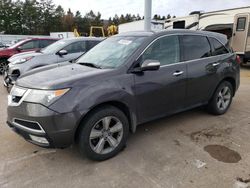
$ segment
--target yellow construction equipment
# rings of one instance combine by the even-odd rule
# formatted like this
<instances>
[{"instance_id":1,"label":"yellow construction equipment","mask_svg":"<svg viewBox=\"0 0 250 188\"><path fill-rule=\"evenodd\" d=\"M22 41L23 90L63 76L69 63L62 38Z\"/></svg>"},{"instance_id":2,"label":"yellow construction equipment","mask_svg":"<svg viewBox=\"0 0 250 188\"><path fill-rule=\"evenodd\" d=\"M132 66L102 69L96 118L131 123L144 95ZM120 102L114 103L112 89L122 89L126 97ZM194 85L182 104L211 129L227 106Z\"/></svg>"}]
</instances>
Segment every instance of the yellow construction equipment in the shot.
<instances>
[{"instance_id":1,"label":"yellow construction equipment","mask_svg":"<svg viewBox=\"0 0 250 188\"><path fill-rule=\"evenodd\" d=\"M74 32L74 36L76 37L80 37L80 35L77 30L76 27L73 32Z\"/></svg>"},{"instance_id":2,"label":"yellow construction equipment","mask_svg":"<svg viewBox=\"0 0 250 188\"><path fill-rule=\"evenodd\" d=\"M118 33L118 27L115 25L111 25L107 28L108 34L108 36L110 36L114 35Z\"/></svg>"},{"instance_id":3,"label":"yellow construction equipment","mask_svg":"<svg viewBox=\"0 0 250 188\"><path fill-rule=\"evenodd\" d=\"M90 37L94 36L93 31L95 29L100 29L102 34L102 37L105 37L104 28L100 26L91 26L90 31L89 37L90 35Z\"/></svg>"}]
</instances>

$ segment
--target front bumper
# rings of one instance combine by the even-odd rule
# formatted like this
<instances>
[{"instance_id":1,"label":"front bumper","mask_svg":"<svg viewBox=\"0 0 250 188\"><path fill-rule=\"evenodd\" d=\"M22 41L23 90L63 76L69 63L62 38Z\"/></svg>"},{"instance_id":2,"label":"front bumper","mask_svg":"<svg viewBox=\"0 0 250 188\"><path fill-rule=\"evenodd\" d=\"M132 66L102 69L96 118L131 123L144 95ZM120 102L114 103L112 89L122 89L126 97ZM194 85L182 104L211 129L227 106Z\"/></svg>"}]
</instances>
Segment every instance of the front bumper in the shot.
<instances>
[{"instance_id":1,"label":"front bumper","mask_svg":"<svg viewBox=\"0 0 250 188\"><path fill-rule=\"evenodd\" d=\"M69 146L74 143L75 131L77 127L79 118L77 114L73 113L67 113L61 114L50 109L40 104L36 104L32 103L23 102L18 106L9 106L7 112L8 110L8 116L7 123L14 131L20 135L26 140L32 143L42 147L57 148L64 148ZM39 127L31 127L37 124L42 128L39 131ZM27 122L25 123L17 123L16 120L23 120L20 122ZM32 121L34 123L28 123Z\"/></svg>"},{"instance_id":2,"label":"front bumper","mask_svg":"<svg viewBox=\"0 0 250 188\"><path fill-rule=\"evenodd\" d=\"M21 74L14 74L10 73L9 67L8 66L6 71L5 71L3 76L4 80L4 86L9 87L13 86L20 75Z\"/></svg>"}]
</instances>

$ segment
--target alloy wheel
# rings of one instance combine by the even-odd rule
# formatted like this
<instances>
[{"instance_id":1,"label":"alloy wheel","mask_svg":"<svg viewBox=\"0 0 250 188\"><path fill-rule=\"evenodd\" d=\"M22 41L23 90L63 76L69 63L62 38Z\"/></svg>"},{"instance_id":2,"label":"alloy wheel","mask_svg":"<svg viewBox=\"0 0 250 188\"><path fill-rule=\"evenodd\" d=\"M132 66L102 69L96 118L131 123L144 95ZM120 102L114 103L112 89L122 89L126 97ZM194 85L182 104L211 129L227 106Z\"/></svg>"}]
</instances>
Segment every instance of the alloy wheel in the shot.
<instances>
[{"instance_id":1,"label":"alloy wheel","mask_svg":"<svg viewBox=\"0 0 250 188\"><path fill-rule=\"evenodd\" d=\"M90 133L89 140L91 148L93 151L99 154L106 154L111 152L118 146L122 139L123 135L123 125L121 121L117 118L113 116L107 116L98 121L93 127Z\"/></svg>"},{"instance_id":2,"label":"alloy wheel","mask_svg":"<svg viewBox=\"0 0 250 188\"><path fill-rule=\"evenodd\" d=\"M0 61L0 74L3 74L7 69L7 62L6 61L2 61L1 63Z\"/></svg>"},{"instance_id":3,"label":"alloy wheel","mask_svg":"<svg viewBox=\"0 0 250 188\"><path fill-rule=\"evenodd\" d=\"M217 101L217 107L220 108L218 109L222 111L226 109L227 109L230 104L231 98L231 91L229 87L227 86L225 86L225 88L224 86L218 94Z\"/></svg>"}]
</instances>

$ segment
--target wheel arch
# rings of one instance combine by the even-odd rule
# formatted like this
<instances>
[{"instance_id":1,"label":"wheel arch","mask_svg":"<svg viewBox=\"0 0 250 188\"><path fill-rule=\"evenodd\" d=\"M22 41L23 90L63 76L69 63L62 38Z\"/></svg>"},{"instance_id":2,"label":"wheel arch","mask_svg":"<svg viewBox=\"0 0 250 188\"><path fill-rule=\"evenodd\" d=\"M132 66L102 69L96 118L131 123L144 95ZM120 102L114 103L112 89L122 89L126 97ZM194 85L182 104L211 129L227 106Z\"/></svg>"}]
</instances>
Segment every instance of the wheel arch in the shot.
<instances>
[{"instance_id":1,"label":"wheel arch","mask_svg":"<svg viewBox=\"0 0 250 188\"><path fill-rule=\"evenodd\" d=\"M222 83L225 81L229 82L232 86L233 88L233 97L235 95L236 89L236 82L235 78L228 76L230 77L226 77L221 80L217 85L212 93L211 97L209 98L211 99L216 91L217 89L221 84Z\"/></svg>"},{"instance_id":2,"label":"wheel arch","mask_svg":"<svg viewBox=\"0 0 250 188\"><path fill-rule=\"evenodd\" d=\"M223 79L220 83L221 85L222 82L227 81L232 85L233 89L233 97L235 95L236 89L236 80L232 77L227 77ZM219 86L218 84L217 88Z\"/></svg>"},{"instance_id":3,"label":"wheel arch","mask_svg":"<svg viewBox=\"0 0 250 188\"><path fill-rule=\"evenodd\" d=\"M123 112L126 116L128 118L129 124L129 128L130 132L134 133L136 130L136 121L134 112L131 111L127 105L122 102L118 101L108 101L96 105L91 108L90 109L88 112L81 117L77 125L77 127L75 131L74 136L75 141L77 140L79 135L78 134L81 128L81 123L97 109L100 108L102 108L104 106L112 106L117 108Z\"/></svg>"}]
</instances>

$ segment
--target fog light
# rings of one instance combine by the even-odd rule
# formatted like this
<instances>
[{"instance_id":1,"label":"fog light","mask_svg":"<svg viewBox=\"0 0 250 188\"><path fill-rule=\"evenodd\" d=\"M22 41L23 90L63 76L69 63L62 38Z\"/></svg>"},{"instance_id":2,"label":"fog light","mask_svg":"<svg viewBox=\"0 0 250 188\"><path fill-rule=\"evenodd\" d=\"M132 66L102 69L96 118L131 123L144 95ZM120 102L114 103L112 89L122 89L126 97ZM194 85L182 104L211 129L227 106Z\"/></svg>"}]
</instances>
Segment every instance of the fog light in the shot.
<instances>
[{"instance_id":1,"label":"fog light","mask_svg":"<svg viewBox=\"0 0 250 188\"><path fill-rule=\"evenodd\" d=\"M29 135L32 140L39 143L45 144L49 144L48 140L46 138L42 137L35 136L33 135Z\"/></svg>"}]
</instances>

